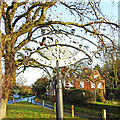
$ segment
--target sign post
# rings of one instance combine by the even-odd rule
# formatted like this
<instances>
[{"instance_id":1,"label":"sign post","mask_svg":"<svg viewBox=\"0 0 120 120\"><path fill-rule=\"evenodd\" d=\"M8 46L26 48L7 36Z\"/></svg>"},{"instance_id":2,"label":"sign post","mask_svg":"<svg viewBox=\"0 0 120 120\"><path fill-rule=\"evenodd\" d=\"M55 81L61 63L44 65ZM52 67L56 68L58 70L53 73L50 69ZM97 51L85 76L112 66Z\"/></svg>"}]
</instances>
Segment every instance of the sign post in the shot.
<instances>
[{"instance_id":1,"label":"sign post","mask_svg":"<svg viewBox=\"0 0 120 120\"><path fill-rule=\"evenodd\" d=\"M62 82L59 78L59 62L60 61L56 60L57 74L57 80L56 93L57 93L56 96L56 101L57 99L56 103L56 107L57 119L58 120L60 119L63 120L64 116L63 102L63 97L62 86Z\"/></svg>"},{"instance_id":2,"label":"sign post","mask_svg":"<svg viewBox=\"0 0 120 120\"><path fill-rule=\"evenodd\" d=\"M56 65L57 77L57 83L55 89L56 87L56 116L57 120L63 120L64 116L63 100L63 93L62 88L63 90L62 84L62 80L60 80L59 71L59 61L61 60L65 60L69 58L70 54L69 50L68 49L64 47L57 46L55 47L50 48L47 54L48 59L51 60L56 61ZM63 56L59 54L61 54L61 51L65 51L64 52ZM54 53L56 56L53 56L53 50L55 52L56 50L56 54Z\"/></svg>"}]
</instances>

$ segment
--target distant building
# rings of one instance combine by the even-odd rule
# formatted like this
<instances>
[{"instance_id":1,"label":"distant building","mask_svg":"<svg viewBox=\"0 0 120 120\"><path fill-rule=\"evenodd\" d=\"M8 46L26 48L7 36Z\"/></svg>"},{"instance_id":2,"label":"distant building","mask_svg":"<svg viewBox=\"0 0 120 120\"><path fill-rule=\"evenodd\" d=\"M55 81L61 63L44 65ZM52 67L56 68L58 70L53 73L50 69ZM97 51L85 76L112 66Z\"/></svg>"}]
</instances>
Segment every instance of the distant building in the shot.
<instances>
[{"instance_id":1,"label":"distant building","mask_svg":"<svg viewBox=\"0 0 120 120\"><path fill-rule=\"evenodd\" d=\"M82 75L77 76L72 72L68 72L68 74L66 70L66 68L62 68L62 73L63 73L61 77L61 79L63 82L64 88L67 89L81 89L88 90L92 92L94 93L92 94L96 94L96 90L97 90L99 95L104 97L105 95L105 81L98 71L96 70L92 70L91 72L88 68L84 68L83 73L80 74ZM51 96L53 96L54 98L55 94L55 88L53 88L51 92ZM53 83L55 87L55 79L53 79ZM64 75L67 73L67 75L68 76ZM54 99L55 101L55 98Z\"/></svg>"},{"instance_id":2,"label":"distant building","mask_svg":"<svg viewBox=\"0 0 120 120\"><path fill-rule=\"evenodd\" d=\"M70 80L66 78L65 81L65 88L70 88L79 89L83 89L88 90L94 93L95 95L95 91L96 89L98 90L100 95L103 96L105 96L105 81L98 71L96 70L92 70L94 71L89 72L87 68L84 69L84 72L83 76L85 77L80 77L80 75L77 79L73 74L72 78L70 75L71 79L71 82Z\"/></svg>"}]
</instances>

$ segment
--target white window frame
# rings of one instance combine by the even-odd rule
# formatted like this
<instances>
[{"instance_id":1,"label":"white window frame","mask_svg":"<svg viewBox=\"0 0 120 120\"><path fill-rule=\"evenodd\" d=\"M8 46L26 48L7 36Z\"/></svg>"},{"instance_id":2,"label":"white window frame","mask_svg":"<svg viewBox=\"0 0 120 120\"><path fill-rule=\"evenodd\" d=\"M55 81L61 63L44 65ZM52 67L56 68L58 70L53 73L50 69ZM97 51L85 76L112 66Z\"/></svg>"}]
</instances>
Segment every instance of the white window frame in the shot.
<instances>
[{"instance_id":1,"label":"white window frame","mask_svg":"<svg viewBox=\"0 0 120 120\"><path fill-rule=\"evenodd\" d=\"M94 79L98 79L98 75L94 75Z\"/></svg>"},{"instance_id":2,"label":"white window frame","mask_svg":"<svg viewBox=\"0 0 120 120\"><path fill-rule=\"evenodd\" d=\"M97 88L102 88L102 83L100 81L97 85Z\"/></svg>"},{"instance_id":3,"label":"white window frame","mask_svg":"<svg viewBox=\"0 0 120 120\"><path fill-rule=\"evenodd\" d=\"M80 88L84 88L84 81L80 81Z\"/></svg>"},{"instance_id":4,"label":"white window frame","mask_svg":"<svg viewBox=\"0 0 120 120\"><path fill-rule=\"evenodd\" d=\"M91 88L95 88L95 83L93 82L91 82Z\"/></svg>"}]
</instances>

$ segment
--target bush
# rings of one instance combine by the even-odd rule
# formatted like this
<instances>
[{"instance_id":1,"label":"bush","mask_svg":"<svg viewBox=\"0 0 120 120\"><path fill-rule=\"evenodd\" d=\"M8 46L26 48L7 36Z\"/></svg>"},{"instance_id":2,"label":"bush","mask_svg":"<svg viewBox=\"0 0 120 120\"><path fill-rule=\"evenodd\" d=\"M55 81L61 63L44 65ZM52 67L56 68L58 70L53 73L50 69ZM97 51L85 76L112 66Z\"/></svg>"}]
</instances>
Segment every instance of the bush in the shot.
<instances>
[{"instance_id":1,"label":"bush","mask_svg":"<svg viewBox=\"0 0 120 120\"><path fill-rule=\"evenodd\" d=\"M35 81L33 85L32 83L32 89L33 93L37 95L39 97L44 96L42 95L46 94L46 88L49 84L49 79L46 77L42 77L44 78L39 78L36 82Z\"/></svg>"},{"instance_id":2,"label":"bush","mask_svg":"<svg viewBox=\"0 0 120 120\"><path fill-rule=\"evenodd\" d=\"M115 100L120 100L120 89L118 88L108 88L106 89L107 97L108 99Z\"/></svg>"},{"instance_id":3,"label":"bush","mask_svg":"<svg viewBox=\"0 0 120 120\"><path fill-rule=\"evenodd\" d=\"M96 101L99 102L105 102L105 99L102 93L102 90L98 89L94 90L96 91Z\"/></svg>"},{"instance_id":4,"label":"bush","mask_svg":"<svg viewBox=\"0 0 120 120\"><path fill-rule=\"evenodd\" d=\"M42 95L39 97L44 100L49 100L49 96L46 96L46 94Z\"/></svg>"},{"instance_id":5,"label":"bush","mask_svg":"<svg viewBox=\"0 0 120 120\"><path fill-rule=\"evenodd\" d=\"M98 94L96 94L96 101L99 102L104 102L105 100L103 97Z\"/></svg>"},{"instance_id":6,"label":"bush","mask_svg":"<svg viewBox=\"0 0 120 120\"><path fill-rule=\"evenodd\" d=\"M114 88L113 91L114 96L116 100L120 100L120 89L118 88Z\"/></svg>"},{"instance_id":7,"label":"bush","mask_svg":"<svg viewBox=\"0 0 120 120\"><path fill-rule=\"evenodd\" d=\"M64 102L70 104L79 105L77 104L81 105L79 104L83 105L81 104L86 104L93 101L95 97L94 97L93 93L87 90L84 90L78 89L76 90L64 90L63 92L64 98Z\"/></svg>"}]
</instances>

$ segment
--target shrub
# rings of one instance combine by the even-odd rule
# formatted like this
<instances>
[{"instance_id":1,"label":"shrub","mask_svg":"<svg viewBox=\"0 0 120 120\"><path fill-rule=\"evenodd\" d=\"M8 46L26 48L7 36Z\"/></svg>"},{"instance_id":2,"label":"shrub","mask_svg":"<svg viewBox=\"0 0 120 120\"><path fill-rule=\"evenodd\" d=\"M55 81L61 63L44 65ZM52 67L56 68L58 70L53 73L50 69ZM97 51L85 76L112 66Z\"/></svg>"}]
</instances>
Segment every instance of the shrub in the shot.
<instances>
[{"instance_id":1,"label":"shrub","mask_svg":"<svg viewBox=\"0 0 120 120\"><path fill-rule=\"evenodd\" d=\"M42 77L44 78L39 78L36 82L35 81L33 85L32 83L32 89L33 93L37 93L35 94L39 97L43 96L46 92L46 88L49 84L49 79L46 77Z\"/></svg>"},{"instance_id":2,"label":"shrub","mask_svg":"<svg viewBox=\"0 0 120 120\"><path fill-rule=\"evenodd\" d=\"M99 102L105 102L105 99L102 93L102 90L98 89L95 89L96 93L96 101Z\"/></svg>"},{"instance_id":3,"label":"shrub","mask_svg":"<svg viewBox=\"0 0 120 120\"><path fill-rule=\"evenodd\" d=\"M107 94L107 98L112 100L116 99L114 100L120 100L120 89L118 88L107 88L106 90Z\"/></svg>"},{"instance_id":4,"label":"shrub","mask_svg":"<svg viewBox=\"0 0 120 120\"><path fill-rule=\"evenodd\" d=\"M64 102L67 103L76 105L81 104L88 104L86 103L90 102L94 100L94 96L93 93L87 90L84 90L79 89L75 90L64 90L63 92L64 98Z\"/></svg>"},{"instance_id":5,"label":"shrub","mask_svg":"<svg viewBox=\"0 0 120 120\"><path fill-rule=\"evenodd\" d=\"M113 91L114 96L116 100L120 100L120 89L118 88L114 88Z\"/></svg>"}]
</instances>

